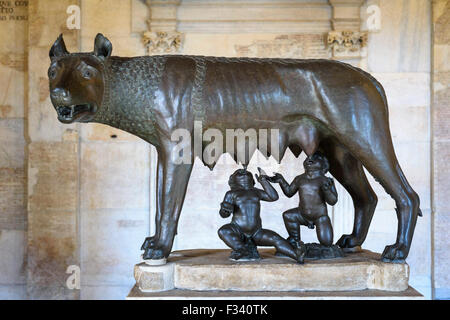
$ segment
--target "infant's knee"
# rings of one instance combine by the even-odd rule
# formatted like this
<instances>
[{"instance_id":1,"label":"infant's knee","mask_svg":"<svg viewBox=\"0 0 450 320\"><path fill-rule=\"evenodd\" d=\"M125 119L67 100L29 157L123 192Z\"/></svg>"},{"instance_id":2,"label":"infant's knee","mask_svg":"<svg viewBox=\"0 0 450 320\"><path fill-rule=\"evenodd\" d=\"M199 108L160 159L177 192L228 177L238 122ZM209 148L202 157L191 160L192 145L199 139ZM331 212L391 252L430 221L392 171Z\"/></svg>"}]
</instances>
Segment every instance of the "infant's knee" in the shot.
<instances>
[{"instance_id":1,"label":"infant's knee","mask_svg":"<svg viewBox=\"0 0 450 320\"><path fill-rule=\"evenodd\" d=\"M333 243L333 239L328 234L328 236L321 238L319 241L322 245L327 246L331 246Z\"/></svg>"},{"instance_id":2,"label":"infant's knee","mask_svg":"<svg viewBox=\"0 0 450 320\"><path fill-rule=\"evenodd\" d=\"M320 243L321 244L325 246L331 246L333 243L333 231L332 227L331 222L328 216L324 216L318 219L317 219L315 223L317 232L318 239Z\"/></svg>"},{"instance_id":3,"label":"infant's knee","mask_svg":"<svg viewBox=\"0 0 450 320\"><path fill-rule=\"evenodd\" d=\"M299 214L296 212L290 211L286 211L284 212L283 213L283 219L286 221L290 222L294 222L296 220L296 216Z\"/></svg>"},{"instance_id":4,"label":"infant's knee","mask_svg":"<svg viewBox=\"0 0 450 320\"><path fill-rule=\"evenodd\" d=\"M218 231L218 234L221 239L223 239L225 237L229 236L232 232L231 227L230 229L228 225L224 225L226 226L222 226Z\"/></svg>"}]
</instances>

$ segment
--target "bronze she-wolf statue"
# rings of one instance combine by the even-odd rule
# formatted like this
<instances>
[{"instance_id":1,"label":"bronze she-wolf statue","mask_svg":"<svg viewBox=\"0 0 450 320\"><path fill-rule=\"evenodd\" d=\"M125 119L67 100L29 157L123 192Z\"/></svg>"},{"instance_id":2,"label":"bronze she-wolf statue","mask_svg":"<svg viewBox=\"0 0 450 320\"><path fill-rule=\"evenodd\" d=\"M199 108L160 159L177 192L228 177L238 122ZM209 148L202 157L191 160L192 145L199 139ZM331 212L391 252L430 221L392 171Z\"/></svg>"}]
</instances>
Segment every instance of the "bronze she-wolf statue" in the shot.
<instances>
[{"instance_id":1,"label":"bronze she-wolf statue","mask_svg":"<svg viewBox=\"0 0 450 320\"><path fill-rule=\"evenodd\" d=\"M395 244L387 246L381 256L387 261L404 261L409 252L417 218L420 213L418 196L410 186L400 167L395 154L389 129L387 99L381 84L369 74L348 64L327 60L233 58L173 55L134 57L111 57L112 45L108 39L99 33L95 40L94 51L87 53L68 53L61 35L55 42L50 51L51 62L48 74L50 83L50 98L62 123L83 122L94 122L106 124L134 134L155 146L158 153L156 233L143 243L144 259L160 259L170 254L195 156L192 146L190 152L191 163L176 164L171 160L171 153L177 142L171 141L171 133L178 128L184 128L193 133L195 120L200 121L203 129L215 128L225 133L225 129L279 129L278 141L279 151L275 155L280 162L288 147L297 157L303 150L309 157L319 150L329 161L331 173L353 197L355 215L353 233L342 236L337 243L341 248L353 248L361 245L365 240L378 199L369 184L363 169L364 166L394 199L397 207L398 230ZM212 169L215 163L206 163Z\"/></svg>"}]
</instances>

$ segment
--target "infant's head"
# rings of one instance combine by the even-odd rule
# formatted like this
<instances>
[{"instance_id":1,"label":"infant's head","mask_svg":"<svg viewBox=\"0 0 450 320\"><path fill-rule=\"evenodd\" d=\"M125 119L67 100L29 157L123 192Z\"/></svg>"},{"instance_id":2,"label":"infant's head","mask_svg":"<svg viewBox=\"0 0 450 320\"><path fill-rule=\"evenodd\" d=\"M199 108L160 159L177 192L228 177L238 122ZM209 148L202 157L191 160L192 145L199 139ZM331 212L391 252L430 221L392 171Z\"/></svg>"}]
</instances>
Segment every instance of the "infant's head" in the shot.
<instances>
[{"instance_id":1,"label":"infant's head","mask_svg":"<svg viewBox=\"0 0 450 320\"><path fill-rule=\"evenodd\" d=\"M323 156L320 152L316 152L311 156L306 158L306 159L303 164L305 169L305 171L320 171L324 174L328 172L329 168L329 164L328 161L325 156Z\"/></svg>"},{"instance_id":2,"label":"infant's head","mask_svg":"<svg viewBox=\"0 0 450 320\"><path fill-rule=\"evenodd\" d=\"M229 181L229 185L232 189L235 188L245 188L252 187L256 184L253 178L252 173L248 171L245 169L238 169L230 176Z\"/></svg>"}]
</instances>

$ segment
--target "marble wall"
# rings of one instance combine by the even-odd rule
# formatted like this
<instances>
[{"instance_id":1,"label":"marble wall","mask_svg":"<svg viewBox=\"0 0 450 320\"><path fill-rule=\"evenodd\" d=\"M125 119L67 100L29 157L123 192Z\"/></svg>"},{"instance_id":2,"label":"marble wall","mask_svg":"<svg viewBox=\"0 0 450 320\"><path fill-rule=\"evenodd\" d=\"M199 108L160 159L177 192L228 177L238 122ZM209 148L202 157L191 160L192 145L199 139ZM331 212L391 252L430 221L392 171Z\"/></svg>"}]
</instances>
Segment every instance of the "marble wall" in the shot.
<instances>
[{"instance_id":1,"label":"marble wall","mask_svg":"<svg viewBox=\"0 0 450 320\"><path fill-rule=\"evenodd\" d=\"M407 260L411 267L411 285L430 298L432 293L431 281L432 267L431 223L432 219L430 181L431 170L430 149L430 105L431 3L426 0L409 1L405 0L396 0L392 1L368 1L367 6L374 4L380 6L381 18L381 30L369 33L367 53L367 70L384 85L388 100L390 117L390 124L394 145L399 162L412 187L419 194L423 216L418 221L410 254ZM385 244L395 241L396 231L396 218L394 210L394 202L374 180L370 181L379 198L377 208L366 243L367 247L377 251L382 250Z\"/></svg>"},{"instance_id":2,"label":"marble wall","mask_svg":"<svg viewBox=\"0 0 450 320\"><path fill-rule=\"evenodd\" d=\"M450 80L450 1L446 0L433 1L433 65L432 74L432 122L433 126L432 137L432 167L433 183L432 188L433 192L432 203L434 215L433 225L434 253L434 271L433 275L434 297L440 299L450 299L450 279L448 268L450 262L449 243L450 239L448 231L450 227L450 183L448 179L450 172L450 166L448 160L450 156L450 124L449 120L450 90L449 86Z\"/></svg>"},{"instance_id":3,"label":"marble wall","mask_svg":"<svg viewBox=\"0 0 450 320\"><path fill-rule=\"evenodd\" d=\"M219 16L216 8L190 0L181 1L178 11L164 6L165 1L147 1L153 10L142 0L61 0L32 0L28 8L16 8L17 16L27 15L28 20L0 20L0 33L8 45L0 45L0 257L0 298L51 298L70 299L123 298L134 283L132 268L139 259L141 242L154 228L155 149L141 140L122 131L98 124L64 125L58 122L48 96L47 72L49 46L62 31L69 51L92 51L94 36L100 31L112 41L114 55L131 56L153 54L142 42L143 32L162 30L182 33L180 53L205 55L313 58L333 58L333 53L325 46L324 37L327 32L346 27L368 32L367 46L353 57L341 58L371 72L385 86L390 110L390 125L399 162L414 189L419 193L424 216L419 219L408 262L411 267L411 284L427 297L448 298L450 285L447 273L448 252L446 196L450 188L442 172L447 172L448 128L446 121L448 98L448 19L449 1L407 0L316 0L314 6L304 6L308 1L276 1L251 11L223 4ZM196 162L188 190L173 249L225 247L216 235L216 230L225 222L218 214L218 206L227 190L228 175L239 167L225 155L213 171ZM376 182L370 179L380 201L364 248L379 251L395 241L397 224L393 201ZM353 224L351 200L340 187L340 203L330 211L336 231L335 240L343 233L350 233ZM281 164L259 157L253 158L249 168L256 172L256 166L283 173L290 180L301 170L301 160L288 153ZM282 198L279 202L263 205L262 214L264 226L286 235L281 219L281 212L295 205L296 199ZM81 8L81 30L69 30L66 25L67 7L74 4ZM68 265L80 266L81 273L81 290L69 290L66 285ZM381 26L380 30L367 30L367 8L375 4L380 10ZM314 241L314 231L304 230L304 241ZM259 16L268 21L257 24Z\"/></svg>"},{"instance_id":4,"label":"marble wall","mask_svg":"<svg viewBox=\"0 0 450 320\"><path fill-rule=\"evenodd\" d=\"M0 14L0 299L11 298L23 298L25 294L26 277L27 227L26 194L26 165L25 112L27 65L27 27L28 7L11 3L5 3Z\"/></svg>"}]
</instances>

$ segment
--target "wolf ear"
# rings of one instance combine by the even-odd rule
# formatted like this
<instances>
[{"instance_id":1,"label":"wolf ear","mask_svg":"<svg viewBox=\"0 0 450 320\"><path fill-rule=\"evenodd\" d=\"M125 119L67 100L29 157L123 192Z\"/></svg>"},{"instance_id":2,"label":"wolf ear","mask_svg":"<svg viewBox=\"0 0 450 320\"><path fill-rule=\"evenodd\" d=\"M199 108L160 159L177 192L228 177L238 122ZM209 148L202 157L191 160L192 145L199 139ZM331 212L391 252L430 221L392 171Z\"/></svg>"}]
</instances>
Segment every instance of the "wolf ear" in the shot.
<instances>
[{"instance_id":1,"label":"wolf ear","mask_svg":"<svg viewBox=\"0 0 450 320\"><path fill-rule=\"evenodd\" d=\"M96 35L94 46L94 54L99 57L104 59L108 58L111 54L112 50L112 45L110 41L100 33Z\"/></svg>"},{"instance_id":2,"label":"wolf ear","mask_svg":"<svg viewBox=\"0 0 450 320\"><path fill-rule=\"evenodd\" d=\"M51 60L52 59L55 57L58 57L69 54L69 53L66 48L63 38L62 34L60 34L56 41L54 43L49 52L49 56Z\"/></svg>"}]
</instances>

